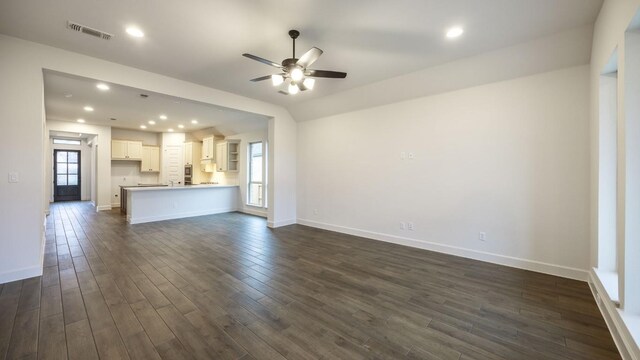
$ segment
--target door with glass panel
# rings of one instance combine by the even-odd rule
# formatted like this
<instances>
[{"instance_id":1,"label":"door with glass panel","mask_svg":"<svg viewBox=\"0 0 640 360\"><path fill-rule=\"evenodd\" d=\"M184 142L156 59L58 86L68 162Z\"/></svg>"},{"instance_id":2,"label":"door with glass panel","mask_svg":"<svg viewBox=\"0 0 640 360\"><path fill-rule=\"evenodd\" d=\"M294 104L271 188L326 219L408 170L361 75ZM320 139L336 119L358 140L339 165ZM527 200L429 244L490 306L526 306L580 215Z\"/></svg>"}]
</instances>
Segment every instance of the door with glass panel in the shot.
<instances>
[{"instance_id":1,"label":"door with glass panel","mask_svg":"<svg viewBox=\"0 0 640 360\"><path fill-rule=\"evenodd\" d=\"M81 200L80 183L80 151L68 150L54 150L54 201L76 201Z\"/></svg>"}]
</instances>

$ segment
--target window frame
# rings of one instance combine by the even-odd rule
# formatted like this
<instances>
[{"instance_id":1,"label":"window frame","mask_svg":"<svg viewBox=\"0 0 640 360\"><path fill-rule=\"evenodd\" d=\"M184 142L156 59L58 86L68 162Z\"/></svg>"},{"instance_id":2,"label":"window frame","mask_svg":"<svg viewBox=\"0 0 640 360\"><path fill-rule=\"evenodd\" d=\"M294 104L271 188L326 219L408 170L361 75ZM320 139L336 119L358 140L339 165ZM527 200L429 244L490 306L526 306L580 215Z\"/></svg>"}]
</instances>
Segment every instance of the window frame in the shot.
<instances>
[{"instance_id":1,"label":"window frame","mask_svg":"<svg viewBox=\"0 0 640 360\"><path fill-rule=\"evenodd\" d=\"M245 203L248 206L267 209L266 197L267 193L266 172L266 143L263 139L258 141L253 141L248 143L247 148L247 194ZM256 144L261 144L261 153L262 179L259 181L252 181L252 164L253 152L252 147ZM251 187L256 184L260 186L259 197L259 204L251 203Z\"/></svg>"}]
</instances>

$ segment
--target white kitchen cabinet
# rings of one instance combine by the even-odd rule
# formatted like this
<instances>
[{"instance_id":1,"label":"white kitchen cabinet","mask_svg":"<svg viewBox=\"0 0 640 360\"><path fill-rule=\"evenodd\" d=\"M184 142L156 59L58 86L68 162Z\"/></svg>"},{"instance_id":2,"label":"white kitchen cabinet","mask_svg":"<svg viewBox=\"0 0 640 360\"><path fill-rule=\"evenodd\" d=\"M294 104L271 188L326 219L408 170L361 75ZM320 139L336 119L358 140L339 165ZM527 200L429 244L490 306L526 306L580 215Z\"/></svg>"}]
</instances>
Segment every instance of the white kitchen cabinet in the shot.
<instances>
[{"instance_id":1,"label":"white kitchen cabinet","mask_svg":"<svg viewBox=\"0 0 640 360\"><path fill-rule=\"evenodd\" d=\"M190 165L194 166L201 163L200 158L202 154L202 150L203 144L199 142L188 142L184 143L184 161L185 165Z\"/></svg>"},{"instance_id":2,"label":"white kitchen cabinet","mask_svg":"<svg viewBox=\"0 0 640 360\"><path fill-rule=\"evenodd\" d=\"M142 146L142 151L141 172L160 172L160 152L159 147L155 146Z\"/></svg>"},{"instance_id":3,"label":"white kitchen cabinet","mask_svg":"<svg viewBox=\"0 0 640 360\"><path fill-rule=\"evenodd\" d=\"M202 160L210 160L212 161L216 159L215 154L216 149L214 137L212 136L203 139L202 148Z\"/></svg>"},{"instance_id":4,"label":"white kitchen cabinet","mask_svg":"<svg viewBox=\"0 0 640 360\"><path fill-rule=\"evenodd\" d=\"M237 172L239 168L239 156L240 140L227 140L216 143L216 170L219 172Z\"/></svg>"},{"instance_id":5,"label":"white kitchen cabinet","mask_svg":"<svg viewBox=\"0 0 640 360\"><path fill-rule=\"evenodd\" d=\"M118 140L112 140L112 144L111 148L112 154L112 160L129 160L140 161L142 158L142 141Z\"/></svg>"}]
</instances>

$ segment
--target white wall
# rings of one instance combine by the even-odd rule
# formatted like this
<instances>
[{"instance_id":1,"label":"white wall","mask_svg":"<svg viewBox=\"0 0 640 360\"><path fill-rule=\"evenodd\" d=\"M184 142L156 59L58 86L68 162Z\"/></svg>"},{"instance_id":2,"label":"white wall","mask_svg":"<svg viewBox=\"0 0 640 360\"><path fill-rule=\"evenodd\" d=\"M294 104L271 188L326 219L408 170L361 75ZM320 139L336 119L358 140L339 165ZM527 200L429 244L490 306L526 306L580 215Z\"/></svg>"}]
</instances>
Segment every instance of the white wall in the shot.
<instances>
[{"instance_id":1,"label":"white wall","mask_svg":"<svg viewBox=\"0 0 640 360\"><path fill-rule=\"evenodd\" d=\"M556 71L339 115L298 124L298 216L301 223L540 271L585 279L589 263L588 218L589 201L588 66L579 66ZM400 230L400 222L414 222L415 231ZM415 154L415 160L401 160L401 152ZM477 240L480 231L488 233L486 242Z\"/></svg>"},{"instance_id":2,"label":"white wall","mask_svg":"<svg viewBox=\"0 0 640 360\"><path fill-rule=\"evenodd\" d=\"M247 199L248 163L248 147L250 143L257 142L267 143L268 139L268 134L267 129L263 131L259 131L234 135L226 137L225 139L239 139L241 142L238 157L239 155L240 162L239 171L236 173L232 173L228 172L224 173L214 174L213 177L217 177L221 179L221 183L228 184L235 184L239 185L240 191L240 196L239 211L266 217L268 209L247 205Z\"/></svg>"},{"instance_id":3,"label":"white wall","mask_svg":"<svg viewBox=\"0 0 640 360\"><path fill-rule=\"evenodd\" d=\"M3 85L0 90L0 142L3 154L13 155L0 157L0 175L16 171L20 177L20 183L0 182L1 211L0 226L0 282L42 274L42 264L45 205L48 199L45 194L45 131L43 111L43 68L96 79L188 99L270 116L270 128L275 135L272 145L272 189L270 201L270 224L275 226L295 220L296 208L295 179L295 146L296 124L285 108L233 94L83 55L7 36L0 34L0 76ZM104 193L98 188L98 201L104 198L110 207L110 181ZM110 165L104 169L98 164L98 177L110 179ZM103 137L99 135L98 153L109 152L110 146L103 146Z\"/></svg>"}]
</instances>

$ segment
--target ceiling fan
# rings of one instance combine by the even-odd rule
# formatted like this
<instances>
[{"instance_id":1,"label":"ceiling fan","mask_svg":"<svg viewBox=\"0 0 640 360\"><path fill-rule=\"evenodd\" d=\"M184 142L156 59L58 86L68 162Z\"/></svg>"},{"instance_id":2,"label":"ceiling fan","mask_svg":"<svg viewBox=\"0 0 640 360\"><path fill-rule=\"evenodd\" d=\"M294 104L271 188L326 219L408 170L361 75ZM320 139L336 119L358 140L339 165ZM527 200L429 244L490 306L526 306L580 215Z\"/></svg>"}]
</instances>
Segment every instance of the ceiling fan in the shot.
<instances>
[{"instance_id":1,"label":"ceiling fan","mask_svg":"<svg viewBox=\"0 0 640 360\"><path fill-rule=\"evenodd\" d=\"M280 90L279 93L286 95L294 95L301 91L312 90L315 83L315 78L346 78L346 73L342 72L323 70L316 70L307 68L311 65L322 55L323 51L317 47L313 47L299 58L295 57L295 41L301 33L295 29L288 32L293 41L293 54L292 58L287 58L283 60L281 64L244 52L243 56L280 69L283 73L263 76L249 80L255 82L271 79L273 86L278 86L286 82L288 83L287 92Z\"/></svg>"}]
</instances>

